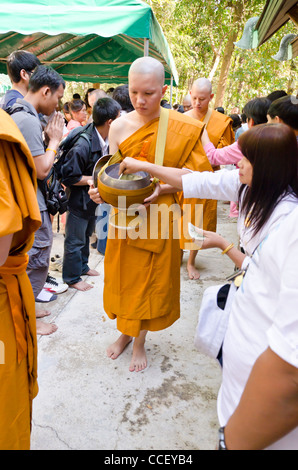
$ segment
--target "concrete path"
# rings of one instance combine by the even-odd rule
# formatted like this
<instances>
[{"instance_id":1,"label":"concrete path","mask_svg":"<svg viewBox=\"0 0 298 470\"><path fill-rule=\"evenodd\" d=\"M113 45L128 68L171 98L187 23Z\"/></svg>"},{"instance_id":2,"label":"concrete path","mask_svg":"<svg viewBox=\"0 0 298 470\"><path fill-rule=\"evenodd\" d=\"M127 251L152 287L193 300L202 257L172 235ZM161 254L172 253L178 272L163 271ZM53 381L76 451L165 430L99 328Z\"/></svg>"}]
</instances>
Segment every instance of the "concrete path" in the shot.
<instances>
[{"instance_id":1,"label":"concrete path","mask_svg":"<svg viewBox=\"0 0 298 470\"><path fill-rule=\"evenodd\" d=\"M235 268L227 256L222 256L219 250L207 250L200 252L197 258L197 264L202 276L197 282L189 280L186 271L186 252L181 269L181 319L168 329L157 333L147 333L147 354L149 366L145 371L136 373L128 370L132 348L131 344L115 362L106 356L106 347L118 337L115 323L108 318L103 310L102 299L104 268L103 258L96 250L92 249L89 266L100 271L100 277L89 277L87 281L93 283L94 288L84 293L70 289L48 304L38 304L39 308L51 309L52 315L43 321L53 322L59 327L56 333L38 338L38 357L39 393L33 404L33 424L31 444L31 450L213 450L216 446L218 425L216 407L217 395L221 380L221 370L216 362L198 353L193 346L193 342L202 292L209 285L220 284ZM229 205L220 203L218 211L218 232L237 244L236 222L228 218ZM63 254L63 233L54 234L53 254ZM50 273L58 277L60 273Z\"/></svg>"}]
</instances>

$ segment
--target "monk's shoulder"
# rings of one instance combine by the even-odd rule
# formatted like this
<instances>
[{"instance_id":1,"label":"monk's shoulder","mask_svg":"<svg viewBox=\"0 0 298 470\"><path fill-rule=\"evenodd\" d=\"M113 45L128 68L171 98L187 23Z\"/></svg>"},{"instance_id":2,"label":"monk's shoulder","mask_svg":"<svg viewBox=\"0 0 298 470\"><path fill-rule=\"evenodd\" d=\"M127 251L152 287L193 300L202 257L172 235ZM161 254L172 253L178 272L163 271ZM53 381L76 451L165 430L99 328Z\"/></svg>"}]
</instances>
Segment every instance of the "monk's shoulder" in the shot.
<instances>
[{"instance_id":1,"label":"monk's shoulder","mask_svg":"<svg viewBox=\"0 0 298 470\"><path fill-rule=\"evenodd\" d=\"M118 129L123 127L129 126L131 122L132 121L131 116L132 113L128 113L122 115L118 118L112 121L111 126L113 128Z\"/></svg>"},{"instance_id":2,"label":"monk's shoulder","mask_svg":"<svg viewBox=\"0 0 298 470\"><path fill-rule=\"evenodd\" d=\"M124 140L137 130L141 125L138 121L137 116L135 116L135 111L131 112L123 115L116 119L111 123L110 130L110 135L112 138L118 145Z\"/></svg>"},{"instance_id":3,"label":"monk's shoulder","mask_svg":"<svg viewBox=\"0 0 298 470\"><path fill-rule=\"evenodd\" d=\"M185 127L186 128L193 129L194 132L200 131L204 127L204 123L196 119L185 113L180 113L176 111L172 110L170 110L170 114L169 119L171 124L181 128Z\"/></svg>"},{"instance_id":4,"label":"monk's shoulder","mask_svg":"<svg viewBox=\"0 0 298 470\"><path fill-rule=\"evenodd\" d=\"M218 122L227 123L231 122L232 124L232 120L229 116L219 112L215 110L212 111L211 119L216 119Z\"/></svg>"}]
</instances>

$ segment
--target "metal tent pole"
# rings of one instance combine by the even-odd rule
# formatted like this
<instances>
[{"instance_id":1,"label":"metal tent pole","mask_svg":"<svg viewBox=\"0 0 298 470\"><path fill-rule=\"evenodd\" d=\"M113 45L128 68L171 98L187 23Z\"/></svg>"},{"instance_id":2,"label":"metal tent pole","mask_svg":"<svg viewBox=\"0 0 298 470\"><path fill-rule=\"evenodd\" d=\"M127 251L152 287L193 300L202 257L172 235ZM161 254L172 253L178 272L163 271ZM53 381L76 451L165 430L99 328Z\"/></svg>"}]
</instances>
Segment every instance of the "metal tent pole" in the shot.
<instances>
[{"instance_id":1,"label":"metal tent pole","mask_svg":"<svg viewBox=\"0 0 298 470\"><path fill-rule=\"evenodd\" d=\"M144 56L149 56L149 40L148 38L144 38Z\"/></svg>"},{"instance_id":2,"label":"metal tent pole","mask_svg":"<svg viewBox=\"0 0 298 470\"><path fill-rule=\"evenodd\" d=\"M173 93L173 76L171 73L171 77L170 92L170 104L172 108Z\"/></svg>"}]
</instances>

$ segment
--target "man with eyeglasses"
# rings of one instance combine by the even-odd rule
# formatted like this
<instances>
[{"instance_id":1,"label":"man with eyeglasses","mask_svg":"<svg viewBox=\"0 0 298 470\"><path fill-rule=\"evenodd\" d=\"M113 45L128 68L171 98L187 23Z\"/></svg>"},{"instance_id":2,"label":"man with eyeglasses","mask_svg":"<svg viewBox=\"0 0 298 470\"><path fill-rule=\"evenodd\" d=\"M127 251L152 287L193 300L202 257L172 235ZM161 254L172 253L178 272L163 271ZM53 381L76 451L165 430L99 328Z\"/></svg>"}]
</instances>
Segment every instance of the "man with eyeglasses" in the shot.
<instances>
[{"instance_id":1,"label":"man with eyeglasses","mask_svg":"<svg viewBox=\"0 0 298 470\"><path fill-rule=\"evenodd\" d=\"M15 103L18 98L23 98L28 91L29 83L30 76L32 75L33 71L37 65L41 65L39 59L33 54L27 51L22 50L18 50L13 52L8 56L7 61L7 73L10 79L12 84L12 88L5 93L0 102L0 107L5 110L9 108Z\"/></svg>"}]
</instances>

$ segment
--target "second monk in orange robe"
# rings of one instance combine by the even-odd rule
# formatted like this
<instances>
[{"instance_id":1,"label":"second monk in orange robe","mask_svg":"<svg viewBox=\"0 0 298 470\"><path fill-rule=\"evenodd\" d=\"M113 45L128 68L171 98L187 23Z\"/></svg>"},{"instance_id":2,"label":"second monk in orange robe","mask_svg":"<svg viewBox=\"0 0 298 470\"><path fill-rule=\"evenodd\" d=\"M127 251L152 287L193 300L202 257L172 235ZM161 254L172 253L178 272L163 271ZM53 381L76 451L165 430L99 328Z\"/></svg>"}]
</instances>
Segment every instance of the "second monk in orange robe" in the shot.
<instances>
[{"instance_id":1,"label":"second monk in orange robe","mask_svg":"<svg viewBox=\"0 0 298 470\"><path fill-rule=\"evenodd\" d=\"M231 144L234 142L234 133L232 127L232 119L228 116L218 112L209 108L209 102L213 99L212 86L209 80L203 78L195 81L190 92L192 107L186 114L191 117L205 124L210 140L216 148L221 148ZM189 243L189 239L185 239L185 237L181 237L181 249L187 249L190 245L190 252L187 266L189 277L192 279L199 279L199 273L195 266L195 260L197 253L197 249ZM194 218L195 209L194 208L197 203L197 199L183 199L183 193L180 193L180 200L183 205L187 204L193 207L190 215L193 223L195 223ZM207 229L202 223L201 228L211 231L216 231L217 214L216 208L212 222ZM216 171L219 167L212 168Z\"/></svg>"}]
</instances>

